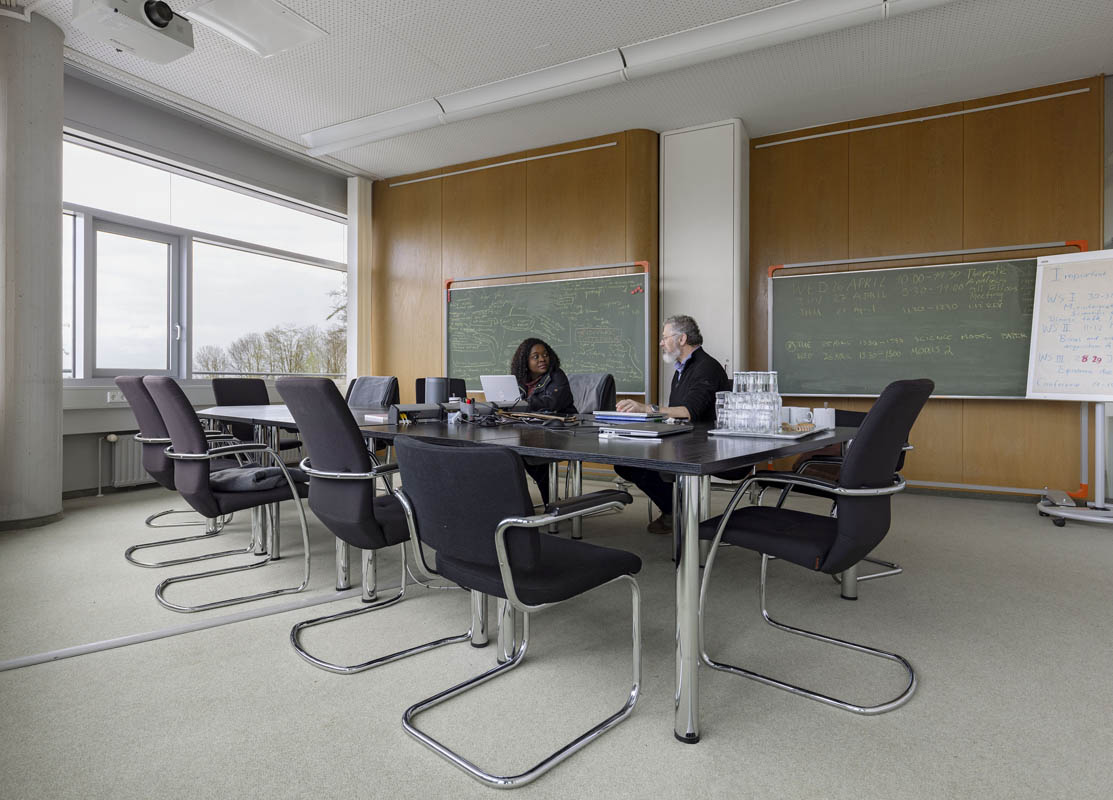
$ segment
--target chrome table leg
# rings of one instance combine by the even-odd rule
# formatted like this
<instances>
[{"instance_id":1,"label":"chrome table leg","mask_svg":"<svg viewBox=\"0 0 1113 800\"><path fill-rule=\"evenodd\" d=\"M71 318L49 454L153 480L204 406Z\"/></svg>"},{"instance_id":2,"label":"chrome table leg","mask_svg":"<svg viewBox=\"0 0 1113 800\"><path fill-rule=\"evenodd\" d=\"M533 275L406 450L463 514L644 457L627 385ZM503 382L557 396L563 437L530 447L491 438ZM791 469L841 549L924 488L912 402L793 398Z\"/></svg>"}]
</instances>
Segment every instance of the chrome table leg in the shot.
<instances>
[{"instance_id":1,"label":"chrome table leg","mask_svg":"<svg viewBox=\"0 0 1113 800\"><path fill-rule=\"evenodd\" d=\"M277 560L281 559L280 548L280 503L276 502L268 505L270 520L270 528L268 532L268 541L267 551L270 555L271 560ZM281 459L280 444L280 429L276 426L266 426L264 432L266 437L264 440Z\"/></svg>"},{"instance_id":2,"label":"chrome table leg","mask_svg":"<svg viewBox=\"0 0 1113 800\"><path fill-rule=\"evenodd\" d=\"M554 503L558 501L559 497L559 462L553 461L548 464L549 503ZM559 532L559 524L553 523L548 526L548 532L554 534Z\"/></svg>"},{"instance_id":3,"label":"chrome table leg","mask_svg":"<svg viewBox=\"0 0 1113 800\"><path fill-rule=\"evenodd\" d=\"M711 498L710 475L700 476L699 501L699 520L702 521L711 518L710 502ZM710 550L711 544L711 540L700 540L699 545L699 563L701 567L705 565Z\"/></svg>"},{"instance_id":4,"label":"chrome table leg","mask_svg":"<svg viewBox=\"0 0 1113 800\"><path fill-rule=\"evenodd\" d=\"M578 496L582 495L582 462L576 461L569 461L569 468L571 482L570 496ZM583 516L576 516L571 521L572 530L571 539L582 539L582 532Z\"/></svg>"},{"instance_id":5,"label":"chrome table leg","mask_svg":"<svg viewBox=\"0 0 1113 800\"><path fill-rule=\"evenodd\" d=\"M678 475L676 480L680 483L679 504L673 511L682 519L681 542L676 569L676 685L674 723L674 735L680 742L693 743L699 742L698 669L700 656L698 603L700 586L698 525L699 521L699 500L701 477L696 475Z\"/></svg>"},{"instance_id":6,"label":"chrome table leg","mask_svg":"<svg viewBox=\"0 0 1113 800\"><path fill-rule=\"evenodd\" d=\"M478 648L485 647L489 643L488 636L488 595L472 590L470 594L471 598L471 646Z\"/></svg>"}]
</instances>

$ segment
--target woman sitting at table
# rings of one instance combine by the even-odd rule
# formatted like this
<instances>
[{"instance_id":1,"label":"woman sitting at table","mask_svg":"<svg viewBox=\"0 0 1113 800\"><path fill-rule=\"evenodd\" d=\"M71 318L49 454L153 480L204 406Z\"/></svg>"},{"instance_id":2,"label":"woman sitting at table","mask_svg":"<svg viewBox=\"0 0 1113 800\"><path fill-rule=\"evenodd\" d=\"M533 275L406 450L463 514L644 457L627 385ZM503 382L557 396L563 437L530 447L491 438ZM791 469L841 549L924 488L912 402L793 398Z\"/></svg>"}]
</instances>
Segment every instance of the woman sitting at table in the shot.
<instances>
[{"instance_id":1,"label":"woman sitting at table","mask_svg":"<svg viewBox=\"0 0 1113 800\"><path fill-rule=\"evenodd\" d=\"M531 411L564 415L577 413L568 379L560 367L560 358L543 340L531 337L524 340L517 348L511 360L510 371L518 381L521 396L528 404ZM537 484L543 503L549 503L548 460L536 460L527 458L525 466L527 472Z\"/></svg>"}]
</instances>

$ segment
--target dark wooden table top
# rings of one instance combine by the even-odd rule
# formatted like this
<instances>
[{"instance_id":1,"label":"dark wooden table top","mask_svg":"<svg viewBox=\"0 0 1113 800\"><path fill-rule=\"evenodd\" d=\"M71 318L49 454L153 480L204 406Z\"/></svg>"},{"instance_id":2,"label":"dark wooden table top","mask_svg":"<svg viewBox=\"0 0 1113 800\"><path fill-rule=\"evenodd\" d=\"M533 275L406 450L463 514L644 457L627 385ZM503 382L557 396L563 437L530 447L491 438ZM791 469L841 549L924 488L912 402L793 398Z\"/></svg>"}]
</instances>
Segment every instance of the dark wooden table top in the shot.
<instances>
[{"instance_id":1,"label":"dark wooden table top","mask_svg":"<svg viewBox=\"0 0 1113 800\"><path fill-rule=\"evenodd\" d=\"M843 427L795 440L785 440L755 437L717 437L708 435L709 425L696 425L693 431L655 439L600 438L596 427L589 424L566 428L550 428L518 423L487 427L469 423L417 422L407 425L369 425L364 420L365 413L384 413L382 408L351 408L353 417L367 438L388 442L401 435L417 436L431 441L446 440L496 444L509 447L523 455L562 460L586 461L648 468L678 474L708 475L727 471L844 442L855 436L857 428ZM230 422L296 427L296 423L284 405L264 406L218 406L198 411L198 415Z\"/></svg>"}]
</instances>

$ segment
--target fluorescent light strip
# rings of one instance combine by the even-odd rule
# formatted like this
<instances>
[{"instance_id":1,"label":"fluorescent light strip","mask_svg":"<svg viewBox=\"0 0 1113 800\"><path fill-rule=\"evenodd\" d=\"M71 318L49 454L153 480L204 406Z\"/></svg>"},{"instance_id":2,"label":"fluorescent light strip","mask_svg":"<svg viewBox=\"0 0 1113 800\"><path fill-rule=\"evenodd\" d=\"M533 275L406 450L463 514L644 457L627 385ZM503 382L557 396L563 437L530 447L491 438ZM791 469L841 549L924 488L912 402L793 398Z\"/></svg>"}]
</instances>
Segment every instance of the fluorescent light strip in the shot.
<instances>
[{"instance_id":1,"label":"fluorescent light strip","mask_svg":"<svg viewBox=\"0 0 1113 800\"><path fill-rule=\"evenodd\" d=\"M445 113L445 122L451 122L569 95L625 81L623 72L625 64L619 50L614 49L585 58L575 60L436 98Z\"/></svg>"},{"instance_id":2,"label":"fluorescent light strip","mask_svg":"<svg viewBox=\"0 0 1113 800\"><path fill-rule=\"evenodd\" d=\"M811 36L945 3L952 0L790 0L782 4L647 41L622 47L396 109L342 123L301 135L310 155L317 156L443 124L536 103Z\"/></svg>"},{"instance_id":3,"label":"fluorescent light strip","mask_svg":"<svg viewBox=\"0 0 1113 800\"><path fill-rule=\"evenodd\" d=\"M462 174L475 172L514 164L566 155L617 146L617 141L602 144L578 148L552 153L520 158L497 163L414 179L388 184L389 188L393 188L421 182L440 179Z\"/></svg>"},{"instance_id":4,"label":"fluorescent light strip","mask_svg":"<svg viewBox=\"0 0 1113 800\"><path fill-rule=\"evenodd\" d=\"M879 0L792 0L786 3L621 48L627 66L626 73L628 79L635 79L819 34L881 19L884 15L884 3Z\"/></svg>"},{"instance_id":5,"label":"fluorescent light strip","mask_svg":"<svg viewBox=\"0 0 1113 800\"><path fill-rule=\"evenodd\" d=\"M985 106L976 108L906 119L890 122L796 137L775 142L770 142L754 145L754 150L778 146L791 143L890 127L976 113L1085 93L1090 91L1089 87L1079 89Z\"/></svg>"}]
</instances>

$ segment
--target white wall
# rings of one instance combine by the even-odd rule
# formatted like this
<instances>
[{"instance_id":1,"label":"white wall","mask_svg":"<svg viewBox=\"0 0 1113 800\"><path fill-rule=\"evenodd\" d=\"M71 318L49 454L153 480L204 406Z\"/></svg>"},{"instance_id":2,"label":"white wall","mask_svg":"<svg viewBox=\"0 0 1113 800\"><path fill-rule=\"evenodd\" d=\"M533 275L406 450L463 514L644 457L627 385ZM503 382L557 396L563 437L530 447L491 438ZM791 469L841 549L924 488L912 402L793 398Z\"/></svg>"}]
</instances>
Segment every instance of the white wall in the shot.
<instances>
[{"instance_id":1,"label":"white wall","mask_svg":"<svg viewBox=\"0 0 1113 800\"><path fill-rule=\"evenodd\" d=\"M748 186L749 138L741 121L735 119L661 133L660 204L660 274L659 309L661 321L673 314L689 314L699 323L706 351L724 364L728 372L745 368L748 280ZM661 369L661 402L667 402L672 369Z\"/></svg>"},{"instance_id":2,"label":"white wall","mask_svg":"<svg viewBox=\"0 0 1113 800\"><path fill-rule=\"evenodd\" d=\"M142 152L328 210L345 214L347 206L346 176L325 167L221 130L147 99L89 77L67 72L64 77L64 113L66 129Z\"/></svg>"}]
</instances>

